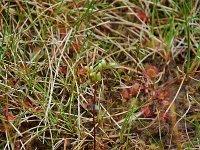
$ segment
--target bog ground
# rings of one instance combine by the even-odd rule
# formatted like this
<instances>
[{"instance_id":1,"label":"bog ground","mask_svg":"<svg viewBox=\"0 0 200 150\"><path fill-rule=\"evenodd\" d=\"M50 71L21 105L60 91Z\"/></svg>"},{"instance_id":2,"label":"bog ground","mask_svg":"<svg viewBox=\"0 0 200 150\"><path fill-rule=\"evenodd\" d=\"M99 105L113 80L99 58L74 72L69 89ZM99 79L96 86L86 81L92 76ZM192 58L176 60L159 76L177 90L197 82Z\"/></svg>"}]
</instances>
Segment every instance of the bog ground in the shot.
<instances>
[{"instance_id":1,"label":"bog ground","mask_svg":"<svg viewBox=\"0 0 200 150\"><path fill-rule=\"evenodd\" d=\"M200 149L200 29L200 0L178 0L174 1L168 0L144 0L138 1L131 0L0 0L0 149L9 150L78 150L137 150L186 149L190 150Z\"/></svg>"}]
</instances>

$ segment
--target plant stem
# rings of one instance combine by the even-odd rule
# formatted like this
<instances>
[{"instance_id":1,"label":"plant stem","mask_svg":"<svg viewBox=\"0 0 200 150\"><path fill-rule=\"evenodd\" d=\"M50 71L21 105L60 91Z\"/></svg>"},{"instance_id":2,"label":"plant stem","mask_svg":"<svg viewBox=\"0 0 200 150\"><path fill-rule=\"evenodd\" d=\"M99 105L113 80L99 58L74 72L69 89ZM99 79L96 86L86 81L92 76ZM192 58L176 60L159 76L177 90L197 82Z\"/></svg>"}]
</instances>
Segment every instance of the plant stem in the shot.
<instances>
[{"instance_id":1,"label":"plant stem","mask_svg":"<svg viewBox=\"0 0 200 150\"><path fill-rule=\"evenodd\" d=\"M94 85L94 91L93 104L93 126L94 130L93 135L94 133L93 137L94 135L93 141L94 139L93 144L94 144L93 147L94 145L94 150L96 149L96 130L95 123L96 125L95 116L96 116L95 111L96 102L97 88L97 81Z\"/></svg>"},{"instance_id":2,"label":"plant stem","mask_svg":"<svg viewBox=\"0 0 200 150\"><path fill-rule=\"evenodd\" d=\"M187 40L188 47L187 50L187 73L191 72L190 71L190 26L187 18L186 21L186 26Z\"/></svg>"}]
</instances>

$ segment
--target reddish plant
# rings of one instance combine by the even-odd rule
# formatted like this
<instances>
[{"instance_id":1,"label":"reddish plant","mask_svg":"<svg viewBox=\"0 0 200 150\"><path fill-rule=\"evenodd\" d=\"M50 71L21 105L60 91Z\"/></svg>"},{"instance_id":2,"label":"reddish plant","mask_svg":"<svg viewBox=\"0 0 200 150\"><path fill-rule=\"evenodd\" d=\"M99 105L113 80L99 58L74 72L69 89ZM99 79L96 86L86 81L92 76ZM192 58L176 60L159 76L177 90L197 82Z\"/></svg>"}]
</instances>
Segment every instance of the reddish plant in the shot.
<instances>
[{"instance_id":1,"label":"reddish plant","mask_svg":"<svg viewBox=\"0 0 200 150\"><path fill-rule=\"evenodd\" d=\"M159 72L158 68L152 65L148 65L145 69L145 71L144 72L147 77L147 78L152 79L156 77Z\"/></svg>"},{"instance_id":2,"label":"reddish plant","mask_svg":"<svg viewBox=\"0 0 200 150\"><path fill-rule=\"evenodd\" d=\"M146 106L142 108L141 111L143 114L145 118L148 117L150 117L152 114L150 109L149 106Z\"/></svg>"},{"instance_id":3,"label":"reddish plant","mask_svg":"<svg viewBox=\"0 0 200 150\"><path fill-rule=\"evenodd\" d=\"M162 90L158 90L156 94L157 99L159 100L163 100L167 98L168 96L169 98L170 90L164 89Z\"/></svg>"},{"instance_id":4,"label":"reddish plant","mask_svg":"<svg viewBox=\"0 0 200 150\"><path fill-rule=\"evenodd\" d=\"M80 50L82 45L79 41L78 43L72 43L70 48L69 49L69 53L68 54L69 58L73 58L75 54L80 53Z\"/></svg>"},{"instance_id":5,"label":"reddish plant","mask_svg":"<svg viewBox=\"0 0 200 150\"><path fill-rule=\"evenodd\" d=\"M31 102L30 104L29 100L26 100L24 103L25 107L27 108L31 107Z\"/></svg>"},{"instance_id":6,"label":"reddish plant","mask_svg":"<svg viewBox=\"0 0 200 150\"><path fill-rule=\"evenodd\" d=\"M8 122L9 121L15 121L16 119L17 118L8 111L8 106L5 106L4 111L4 115Z\"/></svg>"},{"instance_id":7,"label":"reddish plant","mask_svg":"<svg viewBox=\"0 0 200 150\"><path fill-rule=\"evenodd\" d=\"M139 90L143 89L143 87L140 83L136 82L132 83L134 84L130 83L129 82L129 86L131 84L133 85L129 88L125 88L121 90L123 91L121 93L123 98L128 101L134 96L136 96L138 94Z\"/></svg>"},{"instance_id":8,"label":"reddish plant","mask_svg":"<svg viewBox=\"0 0 200 150\"><path fill-rule=\"evenodd\" d=\"M78 69L78 74L81 75L86 75L88 73L88 69L85 68L87 67L82 67Z\"/></svg>"},{"instance_id":9,"label":"reddish plant","mask_svg":"<svg viewBox=\"0 0 200 150\"><path fill-rule=\"evenodd\" d=\"M60 66L59 69L60 72L64 74L68 73L67 72L67 67L65 66Z\"/></svg>"},{"instance_id":10,"label":"reddish plant","mask_svg":"<svg viewBox=\"0 0 200 150\"><path fill-rule=\"evenodd\" d=\"M87 75L88 71L89 70L85 67L79 67L77 73L79 76L79 77L81 84L83 84L87 81L85 81L85 76Z\"/></svg>"},{"instance_id":11,"label":"reddish plant","mask_svg":"<svg viewBox=\"0 0 200 150\"><path fill-rule=\"evenodd\" d=\"M138 94L139 90L143 89L143 86L137 82L135 82L130 89L130 93L132 96L136 96Z\"/></svg>"},{"instance_id":12,"label":"reddish plant","mask_svg":"<svg viewBox=\"0 0 200 150\"><path fill-rule=\"evenodd\" d=\"M123 98L127 101L129 101L131 99L131 95L130 94L129 89L125 88L121 90L123 91L121 93Z\"/></svg>"},{"instance_id":13,"label":"reddish plant","mask_svg":"<svg viewBox=\"0 0 200 150\"><path fill-rule=\"evenodd\" d=\"M160 119L161 123L166 123L166 118L167 120L168 114L167 113L163 113L160 115Z\"/></svg>"},{"instance_id":14,"label":"reddish plant","mask_svg":"<svg viewBox=\"0 0 200 150\"><path fill-rule=\"evenodd\" d=\"M166 123L166 120L170 117L169 114L165 113L161 113L159 117L154 118L153 122L155 123L159 121L162 123Z\"/></svg>"},{"instance_id":15,"label":"reddish plant","mask_svg":"<svg viewBox=\"0 0 200 150\"><path fill-rule=\"evenodd\" d=\"M19 63L18 65L20 72L21 70L21 75L25 76L27 74L25 73L30 73L31 71L30 64L28 64L24 65L23 63Z\"/></svg>"},{"instance_id":16,"label":"reddish plant","mask_svg":"<svg viewBox=\"0 0 200 150\"><path fill-rule=\"evenodd\" d=\"M161 105L162 110L163 109L167 109L170 104L169 100L167 98L166 100L162 100Z\"/></svg>"},{"instance_id":17,"label":"reddish plant","mask_svg":"<svg viewBox=\"0 0 200 150\"><path fill-rule=\"evenodd\" d=\"M144 12L145 11L143 11L139 9L135 8L134 10L137 15L142 21L147 22L148 20L148 18Z\"/></svg>"}]
</instances>

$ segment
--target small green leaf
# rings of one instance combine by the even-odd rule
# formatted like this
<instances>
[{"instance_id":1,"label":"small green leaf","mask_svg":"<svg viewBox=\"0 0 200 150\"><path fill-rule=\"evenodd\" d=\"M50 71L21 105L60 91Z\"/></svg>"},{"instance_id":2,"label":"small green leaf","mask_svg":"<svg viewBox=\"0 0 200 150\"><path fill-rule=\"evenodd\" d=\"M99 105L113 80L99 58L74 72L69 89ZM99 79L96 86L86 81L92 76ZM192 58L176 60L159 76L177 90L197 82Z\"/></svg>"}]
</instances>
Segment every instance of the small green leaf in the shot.
<instances>
[{"instance_id":1,"label":"small green leaf","mask_svg":"<svg viewBox=\"0 0 200 150\"><path fill-rule=\"evenodd\" d=\"M96 75L96 79L97 81L101 81L101 73L99 71Z\"/></svg>"}]
</instances>

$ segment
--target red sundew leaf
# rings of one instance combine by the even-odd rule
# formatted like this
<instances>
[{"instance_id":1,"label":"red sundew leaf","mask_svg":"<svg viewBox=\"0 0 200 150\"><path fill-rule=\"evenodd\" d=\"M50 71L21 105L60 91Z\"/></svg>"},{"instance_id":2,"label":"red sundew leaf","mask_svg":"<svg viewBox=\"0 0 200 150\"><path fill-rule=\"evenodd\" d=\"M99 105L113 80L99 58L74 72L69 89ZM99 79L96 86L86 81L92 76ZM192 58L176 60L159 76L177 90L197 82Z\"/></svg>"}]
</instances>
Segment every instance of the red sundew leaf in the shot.
<instances>
[{"instance_id":1,"label":"red sundew leaf","mask_svg":"<svg viewBox=\"0 0 200 150\"><path fill-rule=\"evenodd\" d=\"M88 71L85 67L83 67L79 69L78 72L79 75L86 75Z\"/></svg>"},{"instance_id":2,"label":"red sundew leaf","mask_svg":"<svg viewBox=\"0 0 200 150\"><path fill-rule=\"evenodd\" d=\"M4 110L4 114L5 118L9 121L15 121L16 119L16 117L10 113L9 114L8 107L9 106L5 106Z\"/></svg>"},{"instance_id":3,"label":"red sundew leaf","mask_svg":"<svg viewBox=\"0 0 200 150\"><path fill-rule=\"evenodd\" d=\"M25 65L24 66L21 62L18 66L20 69L21 73L23 76L27 73L30 73L31 71L30 65L29 64Z\"/></svg>"},{"instance_id":4,"label":"red sundew leaf","mask_svg":"<svg viewBox=\"0 0 200 150\"><path fill-rule=\"evenodd\" d=\"M145 38L146 39L141 40L143 41L141 42L143 47L147 46L149 44L149 40Z\"/></svg>"},{"instance_id":5,"label":"red sundew leaf","mask_svg":"<svg viewBox=\"0 0 200 150\"><path fill-rule=\"evenodd\" d=\"M162 100L167 99L165 98L169 97L170 91L165 89L166 90L161 90L157 91L157 99Z\"/></svg>"},{"instance_id":6,"label":"red sundew leaf","mask_svg":"<svg viewBox=\"0 0 200 150\"><path fill-rule=\"evenodd\" d=\"M75 52L79 53L80 51L80 49L82 45L79 41L78 43L74 43L71 45L73 49L73 52Z\"/></svg>"},{"instance_id":7,"label":"red sundew leaf","mask_svg":"<svg viewBox=\"0 0 200 150\"><path fill-rule=\"evenodd\" d=\"M153 120L154 124L155 123L159 121L162 123L166 123L166 121L170 119L171 115L168 113L162 113L161 112L160 117L155 117Z\"/></svg>"},{"instance_id":8,"label":"red sundew leaf","mask_svg":"<svg viewBox=\"0 0 200 150\"><path fill-rule=\"evenodd\" d=\"M31 107L31 103L27 100L24 102L26 108L27 108Z\"/></svg>"},{"instance_id":9,"label":"red sundew leaf","mask_svg":"<svg viewBox=\"0 0 200 150\"><path fill-rule=\"evenodd\" d=\"M65 66L60 66L59 70L61 73L66 74L67 72L67 67Z\"/></svg>"},{"instance_id":10,"label":"red sundew leaf","mask_svg":"<svg viewBox=\"0 0 200 150\"><path fill-rule=\"evenodd\" d=\"M136 96L138 94L139 90L143 88L142 85L137 82L135 82L130 89L130 93L132 96Z\"/></svg>"},{"instance_id":11,"label":"red sundew leaf","mask_svg":"<svg viewBox=\"0 0 200 150\"><path fill-rule=\"evenodd\" d=\"M121 92L122 96L125 100L129 101L131 98L129 91L130 90L125 88L121 90L123 91Z\"/></svg>"},{"instance_id":12,"label":"red sundew leaf","mask_svg":"<svg viewBox=\"0 0 200 150\"><path fill-rule=\"evenodd\" d=\"M162 109L164 109L168 108L168 107L170 104L169 100L162 100L161 104L162 106L161 105Z\"/></svg>"},{"instance_id":13,"label":"red sundew leaf","mask_svg":"<svg viewBox=\"0 0 200 150\"><path fill-rule=\"evenodd\" d=\"M147 106L144 107L140 110L142 111L145 118L151 116L152 114L150 108Z\"/></svg>"},{"instance_id":14,"label":"red sundew leaf","mask_svg":"<svg viewBox=\"0 0 200 150\"><path fill-rule=\"evenodd\" d=\"M16 117L13 115L9 113L8 118L7 116L7 120L12 122L16 120Z\"/></svg>"},{"instance_id":15,"label":"red sundew leaf","mask_svg":"<svg viewBox=\"0 0 200 150\"><path fill-rule=\"evenodd\" d=\"M148 20L148 18L144 12L145 11L140 10L136 8L134 10L137 15L142 21L147 22Z\"/></svg>"},{"instance_id":16,"label":"red sundew leaf","mask_svg":"<svg viewBox=\"0 0 200 150\"><path fill-rule=\"evenodd\" d=\"M150 79L155 78L159 72L158 68L152 65L148 65L145 69L145 71L144 72L146 76Z\"/></svg>"},{"instance_id":17,"label":"red sundew leaf","mask_svg":"<svg viewBox=\"0 0 200 150\"><path fill-rule=\"evenodd\" d=\"M168 115L166 113L162 113L160 117L161 124L162 123L166 123L166 120Z\"/></svg>"}]
</instances>

